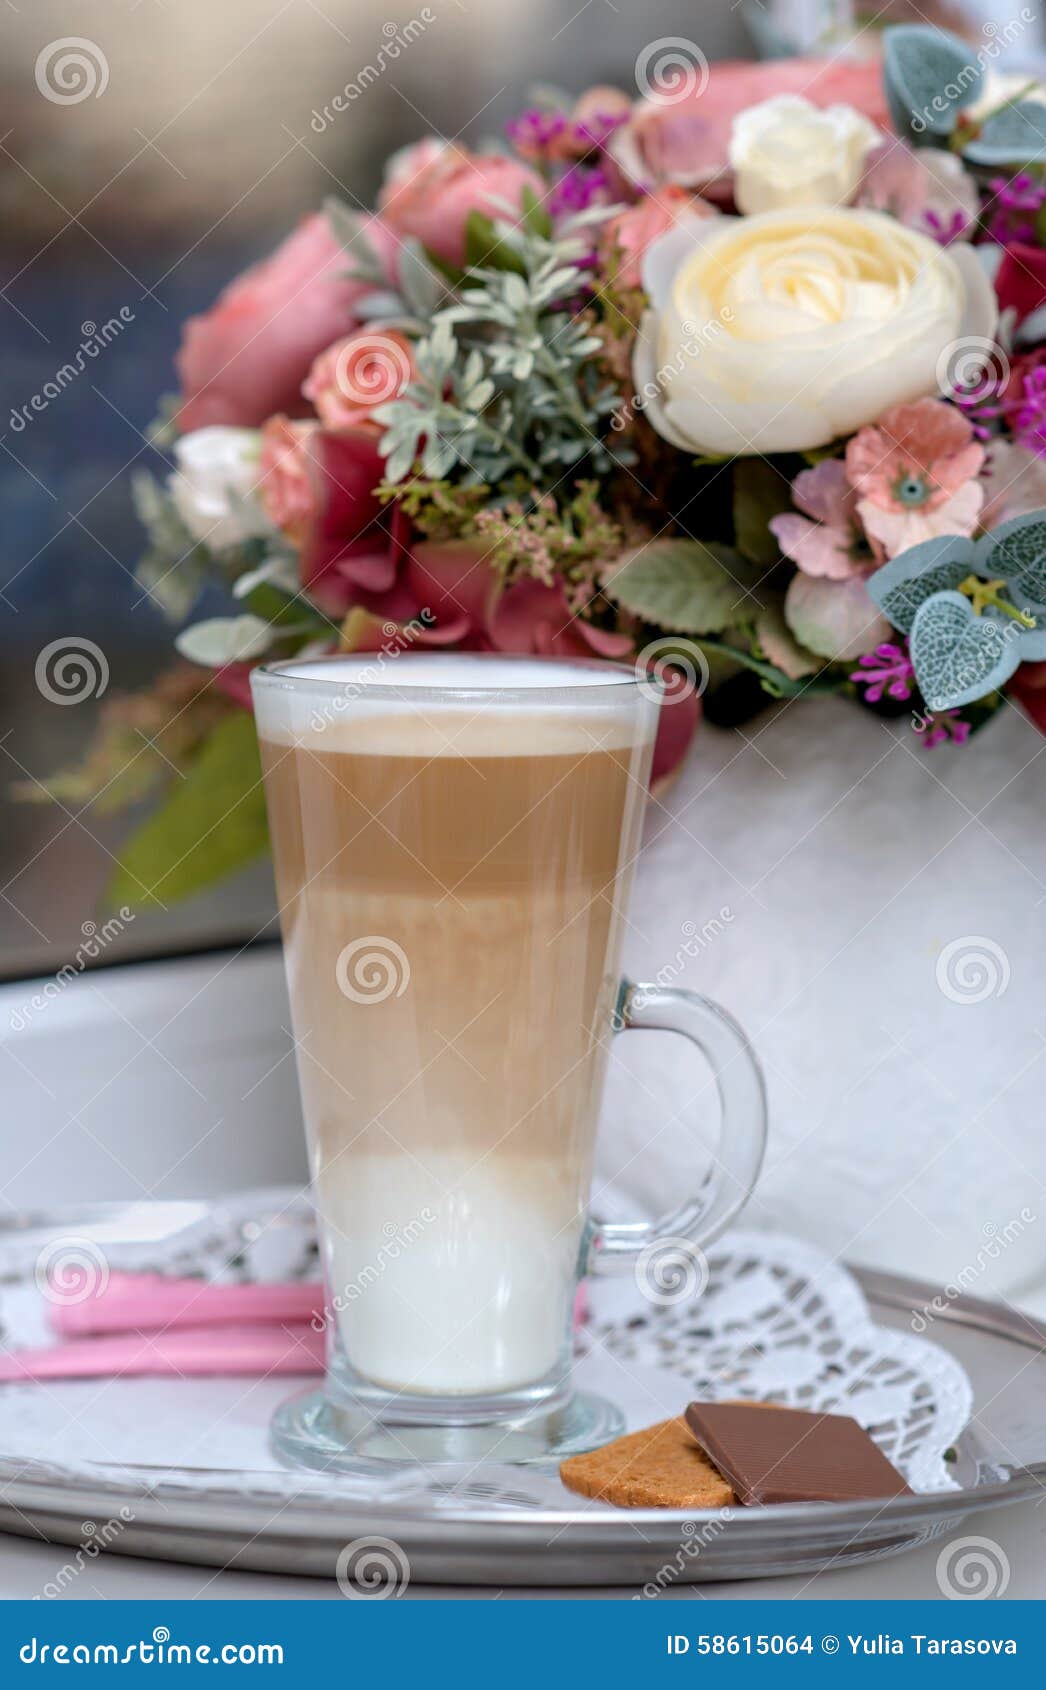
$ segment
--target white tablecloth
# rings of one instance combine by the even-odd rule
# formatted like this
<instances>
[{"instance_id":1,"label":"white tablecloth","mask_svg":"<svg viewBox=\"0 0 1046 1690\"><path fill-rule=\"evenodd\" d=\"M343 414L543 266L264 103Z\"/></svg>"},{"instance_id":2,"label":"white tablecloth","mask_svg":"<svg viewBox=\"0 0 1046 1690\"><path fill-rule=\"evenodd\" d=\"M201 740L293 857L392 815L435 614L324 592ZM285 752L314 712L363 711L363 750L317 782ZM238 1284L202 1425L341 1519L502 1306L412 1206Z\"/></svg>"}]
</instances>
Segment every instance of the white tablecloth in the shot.
<instances>
[{"instance_id":1,"label":"white tablecloth","mask_svg":"<svg viewBox=\"0 0 1046 1690\"><path fill-rule=\"evenodd\" d=\"M852 1259L1046 1307L1046 1064L1046 739L1012 706L965 747L926 750L904 721L888 723L842 700L822 699L787 706L750 724L743 734L703 730L678 783L650 814L631 911L626 960L633 979L660 977L716 997L745 1024L766 1069L772 1112L766 1170L744 1223L786 1229ZM625 1041L621 1056L634 1077L612 1084L599 1170L615 1209L656 1211L679 1201L716 1111L707 1076L681 1039L650 1035Z\"/></svg>"}]
</instances>

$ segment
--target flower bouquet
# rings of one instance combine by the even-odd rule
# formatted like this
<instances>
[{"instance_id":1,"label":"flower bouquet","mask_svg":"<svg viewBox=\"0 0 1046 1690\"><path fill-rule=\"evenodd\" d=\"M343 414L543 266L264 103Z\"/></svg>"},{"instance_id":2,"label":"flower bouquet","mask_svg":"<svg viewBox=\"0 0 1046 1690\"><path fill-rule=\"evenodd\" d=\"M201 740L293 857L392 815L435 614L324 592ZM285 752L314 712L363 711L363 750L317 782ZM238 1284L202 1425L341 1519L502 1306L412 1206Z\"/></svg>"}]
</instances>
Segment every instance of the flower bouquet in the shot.
<instances>
[{"instance_id":1,"label":"flower bouquet","mask_svg":"<svg viewBox=\"0 0 1046 1690\"><path fill-rule=\"evenodd\" d=\"M683 757L701 716L730 723L767 701L833 690L881 713L907 714L925 749L968 740L1012 697L1046 725L1046 345L1046 94L1000 82L989 51L924 26L886 30L881 63L797 60L713 66L664 42L640 55L638 101L611 87L533 106L509 125L508 149L472 152L430 137L393 156L373 215L329 203L186 326L177 364L182 388L156 438L174 457L168 480L138 479L135 497L151 537L139 579L177 625L182 663L145 696L109 702L87 765L51 786L124 801L178 770L164 803L128 843L112 894L122 904L187 895L266 849L265 822L247 679L253 663L297 654L364 650L389 669L411 647L605 657L656 669L669 679L653 776L663 780ZM200 593L217 582L230 612L191 620Z\"/></svg>"}]
</instances>

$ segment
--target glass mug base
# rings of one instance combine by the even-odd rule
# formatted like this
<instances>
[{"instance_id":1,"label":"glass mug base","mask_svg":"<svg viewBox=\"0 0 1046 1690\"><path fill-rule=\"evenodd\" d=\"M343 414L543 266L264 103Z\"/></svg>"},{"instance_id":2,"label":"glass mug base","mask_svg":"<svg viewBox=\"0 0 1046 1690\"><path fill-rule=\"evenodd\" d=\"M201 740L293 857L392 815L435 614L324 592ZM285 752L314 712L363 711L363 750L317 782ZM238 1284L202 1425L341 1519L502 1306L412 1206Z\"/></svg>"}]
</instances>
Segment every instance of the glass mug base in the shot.
<instances>
[{"instance_id":1,"label":"glass mug base","mask_svg":"<svg viewBox=\"0 0 1046 1690\"><path fill-rule=\"evenodd\" d=\"M576 1393L550 1409L547 1403L510 1417L492 1410L489 1418L438 1424L407 1419L380 1419L361 1403L348 1402L320 1388L283 1403L272 1420L271 1439L274 1452L279 1459L314 1470L362 1476L379 1474L393 1465L404 1467L480 1462L554 1465L568 1456L595 1448L621 1435L625 1428L624 1416L611 1402L590 1393Z\"/></svg>"}]
</instances>

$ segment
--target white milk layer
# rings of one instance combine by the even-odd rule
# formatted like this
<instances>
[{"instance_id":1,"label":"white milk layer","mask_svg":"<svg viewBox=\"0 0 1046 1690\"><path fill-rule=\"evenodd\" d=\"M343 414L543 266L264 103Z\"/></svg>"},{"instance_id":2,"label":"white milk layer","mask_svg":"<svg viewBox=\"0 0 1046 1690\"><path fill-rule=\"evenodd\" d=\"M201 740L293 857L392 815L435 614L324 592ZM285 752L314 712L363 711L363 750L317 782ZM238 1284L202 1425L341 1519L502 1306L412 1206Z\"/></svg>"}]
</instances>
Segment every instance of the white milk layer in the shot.
<instances>
[{"instance_id":1,"label":"white milk layer","mask_svg":"<svg viewBox=\"0 0 1046 1690\"><path fill-rule=\"evenodd\" d=\"M520 659L482 655L414 652L382 659L371 653L289 663L270 674L257 673L253 685L256 720L264 739L326 752L480 759L489 756L561 754L642 747L654 738L658 712L655 693L648 687L640 692L635 671L614 664Z\"/></svg>"},{"instance_id":2,"label":"white milk layer","mask_svg":"<svg viewBox=\"0 0 1046 1690\"><path fill-rule=\"evenodd\" d=\"M320 1176L319 1189L327 1240L328 1288L344 1349L354 1368L370 1381L396 1391L427 1394L486 1394L535 1384L557 1366L572 1310L582 1220L576 1204L577 1176L562 1162L493 1152L478 1160L474 1150L457 1154L442 1150L425 1155L425 1165L408 1154L345 1153Z\"/></svg>"}]
</instances>

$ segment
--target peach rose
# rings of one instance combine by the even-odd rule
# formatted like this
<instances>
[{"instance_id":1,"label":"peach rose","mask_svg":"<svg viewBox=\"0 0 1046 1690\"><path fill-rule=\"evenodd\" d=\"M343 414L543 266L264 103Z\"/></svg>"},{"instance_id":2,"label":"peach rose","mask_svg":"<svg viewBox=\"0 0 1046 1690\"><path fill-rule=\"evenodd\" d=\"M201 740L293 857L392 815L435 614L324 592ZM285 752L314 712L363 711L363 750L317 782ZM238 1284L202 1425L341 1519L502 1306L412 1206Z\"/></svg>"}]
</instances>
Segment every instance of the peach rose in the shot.
<instances>
[{"instance_id":1,"label":"peach rose","mask_svg":"<svg viewBox=\"0 0 1046 1690\"><path fill-rule=\"evenodd\" d=\"M878 59L859 61L790 59L760 63L732 61L713 64L707 80L675 99L668 90L662 98L639 100L628 123L611 136L607 151L627 185L646 190L668 183L700 190L715 189L717 197L729 193L729 145L734 118L743 111L776 95L799 94L819 108L839 103L852 106L882 129L890 128Z\"/></svg>"},{"instance_id":2,"label":"peach rose","mask_svg":"<svg viewBox=\"0 0 1046 1690\"><path fill-rule=\"evenodd\" d=\"M633 289L641 286L640 263L648 247L676 223L680 216L711 216L716 214L713 207L679 187L668 185L658 189L610 219L604 227L601 244L604 258L614 282L621 288Z\"/></svg>"},{"instance_id":3,"label":"peach rose","mask_svg":"<svg viewBox=\"0 0 1046 1690\"><path fill-rule=\"evenodd\" d=\"M417 374L411 343L399 331L363 329L325 349L314 362L302 389L303 395L313 403L325 428L335 431L370 421L373 408L398 396Z\"/></svg>"},{"instance_id":4,"label":"peach rose","mask_svg":"<svg viewBox=\"0 0 1046 1690\"><path fill-rule=\"evenodd\" d=\"M210 310L186 321L176 363L181 383L182 404L177 421L183 433L216 424L256 428L276 412L302 413L301 385L317 353L354 327L353 306L374 285L345 276L352 257L336 240L326 217L319 213L308 216L270 256L251 267L227 286ZM384 262L391 267L396 242L375 218L370 220L364 231Z\"/></svg>"},{"instance_id":5,"label":"peach rose","mask_svg":"<svg viewBox=\"0 0 1046 1690\"><path fill-rule=\"evenodd\" d=\"M490 216L502 215L496 200L519 207L526 187L541 199L545 191L541 178L527 166L507 156L474 154L449 144L433 150L431 142L423 142L397 156L379 197L382 221L398 235L414 237L439 258L455 266L464 262L466 219L474 209Z\"/></svg>"}]
</instances>

